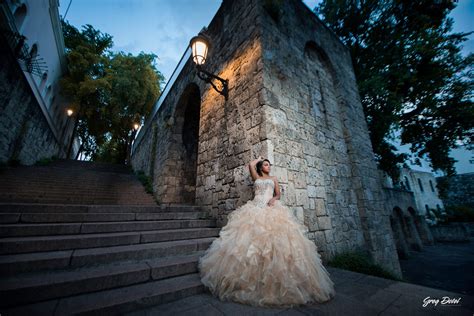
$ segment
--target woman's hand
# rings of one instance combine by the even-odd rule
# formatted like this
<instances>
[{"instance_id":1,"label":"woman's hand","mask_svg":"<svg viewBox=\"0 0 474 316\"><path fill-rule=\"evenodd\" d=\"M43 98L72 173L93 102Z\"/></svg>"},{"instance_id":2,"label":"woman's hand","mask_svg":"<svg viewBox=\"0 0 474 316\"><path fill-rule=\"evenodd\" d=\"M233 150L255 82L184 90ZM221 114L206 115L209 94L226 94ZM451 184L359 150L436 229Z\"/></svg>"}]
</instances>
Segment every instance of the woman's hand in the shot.
<instances>
[{"instance_id":1,"label":"woman's hand","mask_svg":"<svg viewBox=\"0 0 474 316\"><path fill-rule=\"evenodd\" d=\"M268 203L269 206L273 206L275 203L276 199L274 198L272 198Z\"/></svg>"}]
</instances>

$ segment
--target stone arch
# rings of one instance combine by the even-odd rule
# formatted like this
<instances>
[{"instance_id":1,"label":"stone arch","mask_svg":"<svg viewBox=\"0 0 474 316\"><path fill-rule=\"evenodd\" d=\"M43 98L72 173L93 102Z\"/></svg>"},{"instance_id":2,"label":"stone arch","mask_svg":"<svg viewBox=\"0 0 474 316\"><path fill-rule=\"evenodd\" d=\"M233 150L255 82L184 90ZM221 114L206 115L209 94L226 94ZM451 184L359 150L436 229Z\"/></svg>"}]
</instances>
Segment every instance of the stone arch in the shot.
<instances>
[{"instance_id":1,"label":"stone arch","mask_svg":"<svg viewBox=\"0 0 474 316\"><path fill-rule=\"evenodd\" d=\"M413 208L409 207L407 212L404 215L405 222L407 235L407 240L411 248L417 251L421 251L423 247L422 244L416 225L416 212Z\"/></svg>"},{"instance_id":2,"label":"stone arch","mask_svg":"<svg viewBox=\"0 0 474 316\"><path fill-rule=\"evenodd\" d=\"M174 124L172 130L172 143L170 147L169 160L166 165L174 171L174 177L169 177L169 181L165 185L173 187L172 194L167 197L169 203L176 203L195 204L197 169L197 160L199 137L199 128L201 99L200 90L196 84L190 83L184 90L177 103L174 115Z\"/></svg>"},{"instance_id":3,"label":"stone arch","mask_svg":"<svg viewBox=\"0 0 474 316\"><path fill-rule=\"evenodd\" d=\"M329 215L336 214L347 206L347 201L365 194L359 185L351 170L357 169L358 157L354 155L352 135L351 131L353 128L348 118L353 114L346 109L350 107L342 91L340 77L334 64L324 49L314 41L310 40L305 43L303 53L303 60L304 64L301 68L301 84L306 87L308 103L302 103L298 109L299 113L308 115L309 130L314 132L314 137L308 139L311 145L303 149L310 153L314 147L314 156L307 159L309 174L315 174L324 177L324 181L315 181L307 184L319 186L330 186L334 192L323 191L312 195L324 199L330 199L334 201L325 205L323 210ZM353 205L354 212L353 216L359 216L362 228L367 226L366 206L361 198L356 198ZM340 219L335 216L330 218L333 228L331 229L336 237L334 240L336 245L342 241L345 232L339 231L341 227L345 226L344 219ZM348 241L349 244L354 243L349 247L372 247L371 237L367 230L362 229L363 239L353 240ZM305 209L305 218L316 217ZM318 159L319 152L325 152L324 159ZM320 167L324 172L317 171ZM309 225L310 232L313 228ZM320 229L320 225L314 229Z\"/></svg>"},{"instance_id":4,"label":"stone arch","mask_svg":"<svg viewBox=\"0 0 474 316\"><path fill-rule=\"evenodd\" d=\"M338 99L337 87L338 85L337 77L333 67L327 54L322 48L313 41L309 41L305 44L304 51L304 56L306 61L307 73L312 75L310 79L315 79L312 84L308 83L309 94L311 101L310 105L313 113L316 119L323 119L327 128L331 124L328 120L329 110L332 106L328 103Z\"/></svg>"},{"instance_id":5,"label":"stone arch","mask_svg":"<svg viewBox=\"0 0 474 316\"><path fill-rule=\"evenodd\" d=\"M394 207L390 216L390 221L392 230L396 245L398 255L400 259L407 259L409 256L409 250L408 245L406 239L406 234L404 228L403 212L398 206Z\"/></svg>"},{"instance_id":6,"label":"stone arch","mask_svg":"<svg viewBox=\"0 0 474 316\"><path fill-rule=\"evenodd\" d=\"M16 9L14 12L14 16L15 24L18 30L20 30L24 22L27 15L27 8L26 4L23 4L16 8Z\"/></svg>"},{"instance_id":7,"label":"stone arch","mask_svg":"<svg viewBox=\"0 0 474 316\"><path fill-rule=\"evenodd\" d=\"M327 69L330 74L332 78L331 79L335 82L337 82L337 76L329 57L322 47L321 49L321 47L313 41L308 41L305 45L304 52L305 56L314 59L318 58L319 59L320 59Z\"/></svg>"},{"instance_id":8,"label":"stone arch","mask_svg":"<svg viewBox=\"0 0 474 316\"><path fill-rule=\"evenodd\" d=\"M427 244L430 245L434 243L434 239L429 228L424 216L417 213L415 209L412 207L408 207L408 213L413 217L415 226L420 240L421 240L423 244Z\"/></svg>"}]
</instances>

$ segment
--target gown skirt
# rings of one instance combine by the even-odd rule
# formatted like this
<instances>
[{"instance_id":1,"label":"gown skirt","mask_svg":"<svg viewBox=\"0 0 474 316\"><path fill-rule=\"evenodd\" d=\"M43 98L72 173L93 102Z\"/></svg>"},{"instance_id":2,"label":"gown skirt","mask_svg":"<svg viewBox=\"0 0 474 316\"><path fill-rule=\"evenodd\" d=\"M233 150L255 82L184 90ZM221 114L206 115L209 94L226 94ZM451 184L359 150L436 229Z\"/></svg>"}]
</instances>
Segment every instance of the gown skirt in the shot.
<instances>
[{"instance_id":1,"label":"gown skirt","mask_svg":"<svg viewBox=\"0 0 474 316\"><path fill-rule=\"evenodd\" d=\"M320 255L315 244L305 236L305 227L299 223L291 211L277 199L272 207L255 199L249 201L229 214L227 223L221 230L219 235L199 260L198 265L201 281L210 291L213 295L224 301L232 301L249 305L264 307L288 307L330 301L335 295L334 284L330 278L328 272L322 264Z\"/></svg>"}]
</instances>

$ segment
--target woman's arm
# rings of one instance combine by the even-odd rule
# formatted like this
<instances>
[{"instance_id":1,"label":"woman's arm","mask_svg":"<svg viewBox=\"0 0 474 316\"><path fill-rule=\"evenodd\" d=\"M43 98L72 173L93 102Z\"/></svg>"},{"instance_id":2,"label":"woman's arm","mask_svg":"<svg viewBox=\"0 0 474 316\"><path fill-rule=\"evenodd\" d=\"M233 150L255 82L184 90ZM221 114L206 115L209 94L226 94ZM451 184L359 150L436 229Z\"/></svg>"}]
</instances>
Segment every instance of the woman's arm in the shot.
<instances>
[{"instance_id":1,"label":"woman's arm","mask_svg":"<svg viewBox=\"0 0 474 316\"><path fill-rule=\"evenodd\" d=\"M275 195L274 196L268 203L270 206L274 205L275 201L280 199L281 195L281 194L277 178L276 177L272 177L274 181L275 187L274 191Z\"/></svg>"},{"instance_id":2,"label":"woman's arm","mask_svg":"<svg viewBox=\"0 0 474 316\"><path fill-rule=\"evenodd\" d=\"M256 164L261 160L263 160L263 157L259 156L258 158L254 160L249 163L249 171L251 175L251 176L254 181L259 177L256 171Z\"/></svg>"}]
</instances>

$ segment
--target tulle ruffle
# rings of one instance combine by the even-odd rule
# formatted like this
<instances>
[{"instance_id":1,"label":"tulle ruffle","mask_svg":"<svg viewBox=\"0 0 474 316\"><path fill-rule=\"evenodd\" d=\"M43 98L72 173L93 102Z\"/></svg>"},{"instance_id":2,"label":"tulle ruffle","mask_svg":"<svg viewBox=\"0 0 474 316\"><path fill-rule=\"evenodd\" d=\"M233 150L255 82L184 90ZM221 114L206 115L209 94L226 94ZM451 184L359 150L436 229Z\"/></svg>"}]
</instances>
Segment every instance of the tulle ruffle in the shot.
<instances>
[{"instance_id":1,"label":"tulle ruffle","mask_svg":"<svg viewBox=\"0 0 474 316\"><path fill-rule=\"evenodd\" d=\"M209 288L212 294L224 301L228 300L256 306L293 306L317 302L321 303L329 300L335 296L334 284L331 280L328 272L323 265L315 244L304 235L305 229L296 219L291 211L277 200L274 206L260 207L253 199L229 214L227 225L221 229L219 238L214 241L206 252L199 260L199 269L202 283Z\"/></svg>"}]
</instances>

